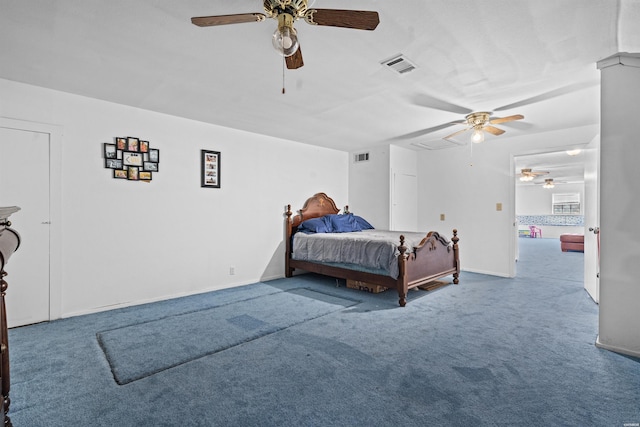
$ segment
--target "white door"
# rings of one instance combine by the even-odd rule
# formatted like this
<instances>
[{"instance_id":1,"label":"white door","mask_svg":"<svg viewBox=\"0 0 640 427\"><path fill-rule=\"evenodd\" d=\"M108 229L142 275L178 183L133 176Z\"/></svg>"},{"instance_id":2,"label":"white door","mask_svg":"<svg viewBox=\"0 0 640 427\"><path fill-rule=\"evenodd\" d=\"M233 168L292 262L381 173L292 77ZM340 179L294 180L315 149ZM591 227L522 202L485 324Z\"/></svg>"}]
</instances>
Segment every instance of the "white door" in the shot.
<instances>
[{"instance_id":1,"label":"white door","mask_svg":"<svg viewBox=\"0 0 640 427\"><path fill-rule=\"evenodd\" d=\"M599 189L600 140L598 135L586 148L585 153L585 170L584 174L585 190L584 213L585 230L584 231L584 287L595 302L599 302Z\"/></svg>"},{"instance_id":2,"label":"white door","mask_svg":"<svg viewBox=\"0 0 640 427\"><path fill-rule=\"evenodd\" d=\"M417 231L418 218L417 217L417 176L400 173L393 173L392 214L392 230L409 231Z\"/></svg>"},{"instance_id":3,"label":"white door","mask_svg":"<svg viewBox=\"0 0 640 427\"><path fill-rule=\"evenodd\" d=\"M21 235L21 244L16 254L12 256L5 269L8 273L7 280L9 286L6 294L7 316L8 327L13 327L50 320L50 293L49 256L50 238L49 233L50 215L49 174L50 134L0 127L0 206L18 206L22 209L11 216L12 227Z\"/></svg>"}]
</instances>

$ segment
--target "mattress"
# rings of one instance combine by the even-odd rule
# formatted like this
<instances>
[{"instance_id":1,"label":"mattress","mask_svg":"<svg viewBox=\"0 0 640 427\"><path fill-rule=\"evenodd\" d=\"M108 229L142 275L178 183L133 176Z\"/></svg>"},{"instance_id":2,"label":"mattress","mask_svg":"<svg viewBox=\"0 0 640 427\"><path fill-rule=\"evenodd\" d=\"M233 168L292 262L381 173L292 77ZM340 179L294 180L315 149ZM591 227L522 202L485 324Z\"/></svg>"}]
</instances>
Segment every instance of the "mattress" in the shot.
<instances>
[{"instance_id":1,"label":"mattress","mask_svg":"<svg viewBox=\"0 0 640 427\"><path fill-rule=\"evenodd\" d=\"M357 269L363 271L374 271L378 274L384 274L396 279L399 273L397 258L399 254L400 235L404 235L407 252L410 252L426 238L426 233L378 230L374 229L356 232L340 233L297 233L293 236L292 253L292 259L336 265L352 266L351 269Z\"/></svg>"}]
</instances>

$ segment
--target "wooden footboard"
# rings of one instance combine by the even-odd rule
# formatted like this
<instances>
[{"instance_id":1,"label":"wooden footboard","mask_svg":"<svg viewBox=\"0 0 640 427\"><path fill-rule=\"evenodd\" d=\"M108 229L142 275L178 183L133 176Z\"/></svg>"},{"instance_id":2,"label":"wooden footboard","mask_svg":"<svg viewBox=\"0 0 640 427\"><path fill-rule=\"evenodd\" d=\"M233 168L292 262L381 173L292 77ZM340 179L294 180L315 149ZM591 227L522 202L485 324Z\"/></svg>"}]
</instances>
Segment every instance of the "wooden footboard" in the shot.
<instances>
[{"instance_id":1,"label":"wooden footboard","mask_svg":"<svg viewBox=\"0 0 640 427\"><path fill-rule=\"evenodd\" d=\"M436 232L429 232L419 245L408 254L404 236L400 236L398 248L400 252L398 259L399 274L397 279L387 276L306 261L292 260L292 238L297 230L297 226L304 220L340 212L333 200L323 193L318 193L306 201L304 207L294 217L289 204L285 212L285 235L285 277L291 277L295 269L299 269L342 279L359 281L397 290L399 297L399 303L402 307L406 306L408 290L446 276L453 275L454 284L459 284L460 267L457 230L453 229L453 236L450 242Z\"/></svg>"},{"instance_id":2,"label":"wooden footboard","mask_svg":"<svg viewBox=\"0 0 640 427\"><path fill-rule=\"evenodd\" d=\"M460 271L457 229L454 229L451 244L437 232L429 232L424 240L411 253L407 253L404 244L404 236L400 236L400 255L398 260L400 273L397 282L397 288L399 295L399 302L401 306L405 305L408 290L452 274L454 284L458 284Z\"/></svg>"}]
</instances>

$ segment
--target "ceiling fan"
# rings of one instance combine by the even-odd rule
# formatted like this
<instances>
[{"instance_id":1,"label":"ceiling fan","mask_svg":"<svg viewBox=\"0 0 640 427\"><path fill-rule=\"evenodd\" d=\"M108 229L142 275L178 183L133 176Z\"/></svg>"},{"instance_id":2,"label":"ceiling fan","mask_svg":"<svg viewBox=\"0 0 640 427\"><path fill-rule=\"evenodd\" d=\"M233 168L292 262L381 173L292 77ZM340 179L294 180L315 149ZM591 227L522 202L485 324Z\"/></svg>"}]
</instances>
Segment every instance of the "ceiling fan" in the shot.
<instances>
[{"instance_id":1,"label":"ceiling fan","mask_svg":"<svg viewBox=\"0 0 640 427\"><path fill-rule=\"evenodd\" d=\"M488 132L497 136L506 132L492 125L523 119L525 117L519 114L498 118L491 118L491 112L474 112L465 116L465 121L451 122L451 124L465 124L466 128L444 137L445 141L457 135L467 131L472 130L471 142L480 143L484 141L484 132Z\"/></svg>"},{"instance_id":2,"label":"ceiling fan","mask_svg":"<svg viewBox=\"0 0 640 427\"><path fill-rule=\"evenodd\" d=\"M272 41L275 49L284 57L288 69L297 69L304 65L296 31L293 25L294 21L302 18L311 25L328 26L367 30L374 30L380 22L378 12L371 11L328 9L308 9L308 0L263 0L264 13L248 13L227 15L196 17L191 18L191 22L195 25L203 27L263 21L267 18L272 18L278 20L278 26L273 35Z\"/></svg>"},{"instance_id":3,"label":"ceiling fan","mask_svg":"<svg viewBox=\"0 0 640 427\"><path fill-rule=\"evenodd\" d=\"M564 182L558 181L554 181L554 179L552 178L547 178L543 184L542 182L542 187L546 189L549 189L554 188L556 183L566 183Z\"/></svg>"},{"instance_id":4,"label":"ceiling fan","mask_svg":"<svg viewBox=\"0 0 640 427\"><path fill-rule=\"evenodd\" d=\"M520 181L527 182L533 181L536 177L549 174L549 172L547 171L534 171L530 168L523 168L522 167L521 172L518 176L519 176Z\"/></svg>"}]
</instances>

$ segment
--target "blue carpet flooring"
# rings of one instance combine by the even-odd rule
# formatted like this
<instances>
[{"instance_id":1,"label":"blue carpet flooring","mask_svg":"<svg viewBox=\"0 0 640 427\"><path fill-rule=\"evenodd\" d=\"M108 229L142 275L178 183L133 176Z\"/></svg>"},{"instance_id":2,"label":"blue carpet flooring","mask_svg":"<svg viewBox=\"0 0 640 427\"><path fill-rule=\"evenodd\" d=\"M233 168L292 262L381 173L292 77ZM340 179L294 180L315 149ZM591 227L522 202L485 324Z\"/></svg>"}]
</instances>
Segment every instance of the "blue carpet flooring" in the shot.
<instances>
[{"instance_id":1,"label":"blue carpet flooring","mask_svg":"<svg viewBox=\"0 0 640 427\"><path fill-rule=\"evenodd\" d=\"M316 275L306 275L14 329L10 330L12 379L10 415L15 426L383 426L617 426L640 422L640 361L595 347L598 309L582 287L583 253L562 253L556 239L520 239L520 259L514 280L464 272L458 285L449 285L433 291L411 291L406 308L399 308L394 290L374 295L345 287L343 282ZM194 320L189 314L215 312L217 308L236 307L224 320L240 329L253 329L288 311L281 305L268 306L262 303L271 295L287 296L321 310L281 325L278 330L226 345L224 349L154 370L147 366L145 376L122 385L118 384L98 338L110 331L126 331L135 340L134 326L174 320L178 331ZM155 348L159 355L171 356L171 350ZM122 343L119 352L133 351Z\"/></svg>"},{"instance_id":2,"label":"blue carpet flooring","mask_svg":"<svg viewBox=\"0 0 640 427\"><path fill-rule=\"evenodd\" d=\"M125 384L182 364L282 330L296 324L311 320L342 308L354 305L356 301L323 295L311 290L297 289L286 292L278 292L228 304L176 315L97 333L98 340L109 362L114 377L118 384Z\"/></svg>"}]
</instances>

